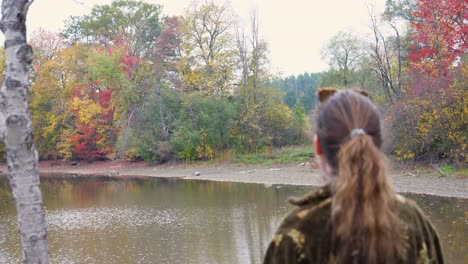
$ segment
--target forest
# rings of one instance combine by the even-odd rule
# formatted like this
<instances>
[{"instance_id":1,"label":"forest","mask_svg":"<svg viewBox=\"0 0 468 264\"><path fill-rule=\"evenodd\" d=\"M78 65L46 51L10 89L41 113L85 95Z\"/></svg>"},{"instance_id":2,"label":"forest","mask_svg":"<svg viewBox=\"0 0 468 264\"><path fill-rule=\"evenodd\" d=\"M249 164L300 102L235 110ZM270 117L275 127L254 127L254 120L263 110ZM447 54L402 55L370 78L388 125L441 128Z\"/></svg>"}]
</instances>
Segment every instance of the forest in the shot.
<instances>
[{"instance_id":1,"label":"forest","mask_svg":"<svg viewBox=\"0 0 468 264\"><path fill-rule=\"evenodd\" d=\"M200 160L221 159L234 153L258 153L285 146L309 144L316 104L316 92L319 87L360 88L368 91L384 117L388 144L385 150L394 160L433 163L443 162L465 167L468 162L468 110L467 67L468 53L468 2L461 0L432 1L428 0L387 0L384 14L378 14L369 6L370 35L364 36L349 31L338 32L321 49L322 58L331 66L326 72L284 76L270 71L268 44L262 37L256 12L252 12L248 21L242 21L229 5L215 2L195 2L187 8L184 16L171 17L164 14L162 6L133 0L118 0L109 5L94 6L89 14L68 19L63 30L58 33L42 30L34 31L28 40L34 51L33 69L30 75L30 105L35 144L42 160L142 160L160 163L172 160ZM5 53L2 49L1 60L5 61Z\"/></svg>"}]
</instances>

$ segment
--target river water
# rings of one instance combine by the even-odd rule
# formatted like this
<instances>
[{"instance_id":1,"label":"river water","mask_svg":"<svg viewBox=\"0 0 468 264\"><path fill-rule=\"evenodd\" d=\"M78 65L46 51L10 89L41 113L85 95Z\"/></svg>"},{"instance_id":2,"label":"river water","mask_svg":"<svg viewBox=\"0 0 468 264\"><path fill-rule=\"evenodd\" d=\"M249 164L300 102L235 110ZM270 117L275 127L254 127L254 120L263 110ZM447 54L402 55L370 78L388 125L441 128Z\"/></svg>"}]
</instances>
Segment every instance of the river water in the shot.
<instances>
[{"instance_id":1,"label":"river water","mask_svg":"<svg viewBox=\"0 0 468 264\"><path fill-rule=\"evenodd\" d=\"M277 226L288 211L293 208L284 201L290 196L300 196L315 189L310 187L218 182L190 181L185 180L139 179L77 178L48 177L40 179L47 213L48 231L51 263L236 263L260 263L267 246ZM424 195L405 195L415 200L423 209L439 231L447 263L468 263L468 200ZM0 177L0 263L20 263L21 257L19 238L16 228L16 214L6 177Z\"/></svg>"}]
</instances>

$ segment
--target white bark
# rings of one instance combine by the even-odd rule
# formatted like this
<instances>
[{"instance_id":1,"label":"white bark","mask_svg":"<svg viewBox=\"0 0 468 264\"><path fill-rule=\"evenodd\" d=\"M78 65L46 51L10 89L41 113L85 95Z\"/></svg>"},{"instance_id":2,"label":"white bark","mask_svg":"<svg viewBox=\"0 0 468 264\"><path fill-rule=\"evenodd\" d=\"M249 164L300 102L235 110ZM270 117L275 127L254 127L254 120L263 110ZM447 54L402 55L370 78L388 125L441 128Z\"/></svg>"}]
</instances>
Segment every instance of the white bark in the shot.
<instances>
[{"instance_id":1,"label":"white bark","mask_svg":"<svg viewBox=\"0 0 468 264\"><path fill-rule=\"evenodd\" d=\"M32 50L26 41L26 28L25 23L27 11L33 0L2 0L2 16L0 27L5 36L6 66L5 79L1 87L0 100L0 131L7 150L7 159L10 184L17 211L19 228L23 252L23 263L48 263L48 246L46 238L46 224L41 192L39 186L38 156L32 140L31 120L28 108L27 97L29 86L28 75L32 58Z\"/></svg>"}]
</instances>

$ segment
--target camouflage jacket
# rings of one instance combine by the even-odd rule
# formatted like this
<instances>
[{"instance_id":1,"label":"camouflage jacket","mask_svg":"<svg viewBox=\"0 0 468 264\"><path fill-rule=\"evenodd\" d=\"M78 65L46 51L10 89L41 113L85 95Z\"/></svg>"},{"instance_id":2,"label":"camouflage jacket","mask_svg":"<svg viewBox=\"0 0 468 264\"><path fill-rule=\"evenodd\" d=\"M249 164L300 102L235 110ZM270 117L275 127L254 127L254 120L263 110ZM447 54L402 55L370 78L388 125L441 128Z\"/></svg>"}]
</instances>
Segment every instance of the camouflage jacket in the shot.
<instances>
[{"instance_id":1,"label":"camouflage jacket","mask_svg":"<svg viewBox=\"0 0 468 264\"><path fill-rule=\"evenodd\" d=\"M329 187L326 186L315 192L298 199L291 199L290 202L298 207L285 218L276 233L267 250L264 260L264 264L283 263L335 263L333 253L331 237L332 231L330 218L331 212L331 192ZM398 194L397 199L397 211L400 218L405 226L404 243L406 244L407 252L406 259L395 259L395 263L443 263L443 258L438 236L434 228L419 208L413 201Z\"/></svg>"}]
</instances>

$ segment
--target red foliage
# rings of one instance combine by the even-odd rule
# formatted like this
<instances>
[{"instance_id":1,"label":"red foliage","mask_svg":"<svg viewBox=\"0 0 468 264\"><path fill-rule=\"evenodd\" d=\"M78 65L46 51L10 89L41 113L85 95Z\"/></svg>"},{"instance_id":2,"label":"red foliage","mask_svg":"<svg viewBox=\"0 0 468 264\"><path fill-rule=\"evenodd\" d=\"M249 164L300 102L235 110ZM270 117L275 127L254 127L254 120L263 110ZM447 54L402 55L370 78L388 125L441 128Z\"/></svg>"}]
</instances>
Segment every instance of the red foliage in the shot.
<instances>
[{"instance_id":1,"label":"red foliage","mask_svg":"<svg viewBox=\"0 0 468 264\"><path fill-rule=\"evenodd\" d=\"M69 135L70 141L74 144L73 151L73 155L75 158L87 160L95 160L100 159L104 157L103 153L96 149L96 129L87 124L77 123L76 126L76 135Z\"/></svg>"},{"instance_id":2,"label":"red foliage","mask_svg":"<svg viewBox=\"0 0 468 264\"><path fill-rule=\"evenodd\" d=\"M468 28L467 24L468 18L468 1L464 0L444 0L440 1L428 0L418 0L417 3L419 10L412 14L414 18L412 25L414 32L412 36L414 44L408 58L412 60L413 66L432 76L448 76L451 68L461 63L462 58L468 47Z\"/></svg>"},{"instance_id":3,"label":"red foliage","mask_svg":"<svg viewBox=\"0 0 468 264\"><path fill-rule=\"evenodd\" d=\"M121 61L124 65L123 70L129 77L131 77L133 72L135 72L138 66L141 61L141 59L137 57L129 55L123 55L121 59Z\"/></svg>"},{"instance_id":4,"label":"red foliage","mask_svg":"<svg viewBox=\"0 0 468 264\"><path fill-rule=\"evenodd\" d=\"M156 40L155 59L157 64L166 62L176 57L177 55L177 50L180 44L181 40L178 35L180 25L180 21L178 17L169 17L166 21L162 30L161 33Z\"/></svg>"},{"instance_id":5,"label":"red foliage","mask_svg":"<svg viewBox=\"0 0 468 264\"><path fill-rule=\"evenodd\" d=\"M92 87L98 87L99 82L93 82L88 85L80 86L76 86L73 91L74 97L83 98L88 97L105 110L104 113L97 115L93 122L89 123L82 123L75 119L74 126L76 130L74 135L67 136L73 145L73 157L78 159L93 160L103 159L108 154L112 152L112 142L118 130L113 126L114 110L111 101L113 90L109 88L105 90L96 90ZM97 127L107 127L104 133L97 133ZM78 113L80 109L74 109L74 113ZM99 143L97 142L105 142L105 144Z\"/></svg>"},{"instance_id":6,"label":"red foliage","mask_svg":"<svg viewBox=\"0 0 468 264\"><path fill-rule=\"evenodd\" d=\"M129 43L121 36L117 36L115 39L116 46L115 47L122 50L122 57L120 61L124 64L123 71L130 77L131 77L133 72L135 72L137 68L141 61L141 58L134 56L129 52L130 48ZM112 54L114 48L109 47L108 50L109 54Z\"/></svg>"},{"instance_id":7,"label":"red foliage","mask_svg":"<svg viewBox=\"0 0 468 264\"><path fill-rule=\"evenodd\" d=\"M110 88L107 89L102 91L101 90L98 94L99 100L99 104L102 108L107 110L106 116L108 116L110 113L111 118L113 115L114 110L115 109L111 108L111 101L113 90Z\"/></svg>"},{"instance_id":8,"label":"red foliage","mask_svg":"<svg viewBox=\"0 0 468 264\"><path fill-rule=\"evenodd\" d=\"M441 90L446 90L450 86L452 82L452 78L445 76L437 77L429 76L423 72L416 69L411 69L408 73L408 79L404 87L404 96L411 98L422 98L426 95Z\"/></svg>"},{"instance_id":9,"label":"red foliage","mask_svg":"<svg viewBox=\"0 0 468 264\"><path fill-rule=\"evenodd\" d=\"M174 16L167 19L160 34L157 38L154 53L154 71L156 75L160 78L164 77L178 87L180 80L176 76L179 74L170 74L170 72L176 73L177 69L177 64L176 62L179 58L179 51L178 51L182 41L182 38L180 34L180 30L181 22L180 18Z\"/></svg>"}]
</instances>

